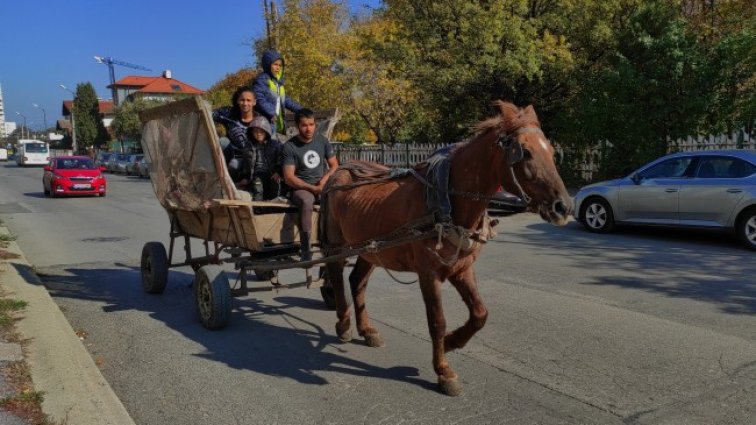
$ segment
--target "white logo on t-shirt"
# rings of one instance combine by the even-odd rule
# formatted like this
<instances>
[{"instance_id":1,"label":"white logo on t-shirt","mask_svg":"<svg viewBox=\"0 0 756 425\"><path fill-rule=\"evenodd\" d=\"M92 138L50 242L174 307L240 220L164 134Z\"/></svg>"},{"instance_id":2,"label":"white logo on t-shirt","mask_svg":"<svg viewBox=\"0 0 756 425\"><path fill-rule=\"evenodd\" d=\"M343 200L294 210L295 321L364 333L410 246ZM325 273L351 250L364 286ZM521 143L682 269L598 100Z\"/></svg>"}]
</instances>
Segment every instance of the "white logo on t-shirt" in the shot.
<instances>
[{"instance_id":1,"label":"white logo on t-shirt","mask_svg":"<svg viewBox=\"0 0 756 425\"><path fill-rule=\"evenodd\" d=\"M320 165L320 157L316 151L310 150L304 154L303 158L305 166L310 169L313 169Z\"/></svg>"}]
</instances>

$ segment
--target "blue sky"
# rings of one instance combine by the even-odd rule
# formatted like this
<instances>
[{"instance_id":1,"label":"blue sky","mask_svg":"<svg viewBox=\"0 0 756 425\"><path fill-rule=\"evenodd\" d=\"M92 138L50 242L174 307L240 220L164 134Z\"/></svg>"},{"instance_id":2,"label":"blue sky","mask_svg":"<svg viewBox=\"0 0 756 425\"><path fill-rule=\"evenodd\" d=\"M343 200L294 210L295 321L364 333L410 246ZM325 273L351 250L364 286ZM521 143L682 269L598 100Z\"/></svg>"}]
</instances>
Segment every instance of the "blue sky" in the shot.
<instances>
[{"instance_id":1,"label":"blue sky","mask_svg":"<svg viewBox=\"0 0 756 425\"><path fill-rule=\"evenodd\" d=\"M0 0L0 79L5 107L6 121L14 121L21 125L24 119L15 113L26 115L27 125L34 129L44 128L44 115L50 127L61 117L62 101L73 97L58 85L63 84L74 92L78 83L91 82L100 98L110 98L108 67L95 61L94 56L108 57L149 68L151 73L115 65L116 80L128 75L158 75L164 70L171 69L173 77L201 89L206 89L226 75L244 67L256 65L249 42L265 33L262 15L262 0L134 0L124 1L102 0ZM380 0L348 0L352 13L369 13L368 7L378 7ZM45 112L33 106L34 102L43 108Z\"/></svg>"}]
</instances>

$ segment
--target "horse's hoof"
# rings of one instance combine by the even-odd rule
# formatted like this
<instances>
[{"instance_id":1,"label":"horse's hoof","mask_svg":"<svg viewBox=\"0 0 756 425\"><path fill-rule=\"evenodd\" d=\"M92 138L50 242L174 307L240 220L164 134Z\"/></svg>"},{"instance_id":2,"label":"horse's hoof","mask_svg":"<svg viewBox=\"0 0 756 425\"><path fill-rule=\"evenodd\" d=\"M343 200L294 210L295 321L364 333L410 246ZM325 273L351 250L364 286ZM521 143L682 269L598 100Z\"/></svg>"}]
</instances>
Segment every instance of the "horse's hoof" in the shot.
<instances>
[{"instance_id":1,"label":"horse's hoof","mask_svg":"<svg viewBox=\"0 0 756 425\"><path fill-rule=\"evenodd\" d=\"M385 344L384 340L378 332L373 333L365 334L364 336L366 344L370 347L383 347Z\"/></svg>"},{"instance_id":2,"label":"horse's hoof","mask_svg":"<svg viewBox=\"0 0 756 425\"><path fill-rule=\"evenodd\" d=\"M449 396L455 397L462 394L462 386L456 376L453 378L447 378L443 376L438 376L438 384L441 392Z\"/></svg>"},{"instance_id":3,"label":"horse's hoof","mask_svg":"<svg viewBox=\"0 0 756 425\"><path fill-rule=\"evenodd\" d=\"M348 324L344 329L340 329L340 327L338 323L337 322L336 328L336 332L338 339L342 342L348 342L352 340L352 333L351 328Z\"/></svg>"}]
</instances>

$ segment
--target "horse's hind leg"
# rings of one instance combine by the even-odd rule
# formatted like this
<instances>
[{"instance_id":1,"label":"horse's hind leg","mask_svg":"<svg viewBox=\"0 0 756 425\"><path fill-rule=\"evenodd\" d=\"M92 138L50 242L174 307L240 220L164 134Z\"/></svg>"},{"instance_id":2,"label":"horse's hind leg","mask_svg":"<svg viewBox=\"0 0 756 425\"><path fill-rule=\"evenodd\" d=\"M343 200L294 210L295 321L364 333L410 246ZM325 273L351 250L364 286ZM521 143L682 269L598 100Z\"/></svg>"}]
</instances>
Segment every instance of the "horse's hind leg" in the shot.
<instances>
[{"instance_id":1,"label":"horse's hind leg","mask_svg":"<svg viewBox=\"0 0 756 425\"><path fill-rule=\"evenodd\" d=\"M476 279L473 268L471 267L456 275L449 277L449 280L459 293L467 306L469 311L469 318L464 324L452 332L446 335L444 339L444 348L445 352L464 347L469 340L485 325L488 314L487 310L481 299L477 288Z\"/></svg>"},{"instance_id":2,"label":"horse's hind leg","mask_svg":"<svg viewBox=\"0 0 756 425\"><path fill-rule=\"evenodd\" d=\"M377 330L371 326L365 302L366 294L366 289L369 278L373 271L375 266L359 256L349 277L350 285L354 303L358 334L364 337L367 345L373 347L380 347L384 345L384 341Z\"/></svg>"},{"instance_id":3,"label":"horse's hind leg","mask_svg":"<svg viewBox=\"0 0 756 425\"><path fill-rule=\"evenodd\" d=\"M446 355L445 345L444 341L446 332L446 322L443 310L441 295L441 280L433 274L425 273L419 273L419 277L420 285L425 306L430 336L432 341L433 357L433 366L437 375L439 387L442 392L451 396L456 396L461 394L462 388L457 375L449 364Z\"/></svg>"},{"instance_id":4,"label":"horse's hind leg","mask_svg":"<svg viewBox=\"0 0 756 425\"><path fill-rule=\"evenodd\" d=\"M338 320L336 326L336 332L339 339L344 342L352 340L349 303L347 303L344 288L344 283L343 270L345 265L345 261L341 260L332 262L326 264L326 270L329 281L333 288L334 292L337 316Z\"/></svg>"}]
</instances>

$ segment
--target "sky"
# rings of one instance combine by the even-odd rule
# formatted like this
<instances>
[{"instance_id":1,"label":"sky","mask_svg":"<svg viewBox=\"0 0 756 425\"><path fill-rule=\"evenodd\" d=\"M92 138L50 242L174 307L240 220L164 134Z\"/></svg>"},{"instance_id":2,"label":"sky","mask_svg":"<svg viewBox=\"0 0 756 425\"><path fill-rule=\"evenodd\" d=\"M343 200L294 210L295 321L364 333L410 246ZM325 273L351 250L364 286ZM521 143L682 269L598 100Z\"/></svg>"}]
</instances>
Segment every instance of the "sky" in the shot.
<instances>
[{"instance_id":1,"label":"sky","mask_svg":"<svg viewBox=\"0 0 756 425\"><path fill-rule=\"evenodd\" d=\"M109 67L97 62L93 56L107 57L152 69L146 71L115 65L115 81L129 75L159 76L165 70L170 70L174 78L204 91L228 74L256 64L250 42L265 33L261 0L0 0L0 85L4 99L5 119L22 125L24 120L17 112L25 116L27 126L35 130L53 126L61 116L63 100L72 99L72 95L60 87L61 83L74 92L78 83L91 82L100 98L111 99ZM352 14L364 14L380 4L380 0L347 0Z\"/></svg>"}]
</instances>

